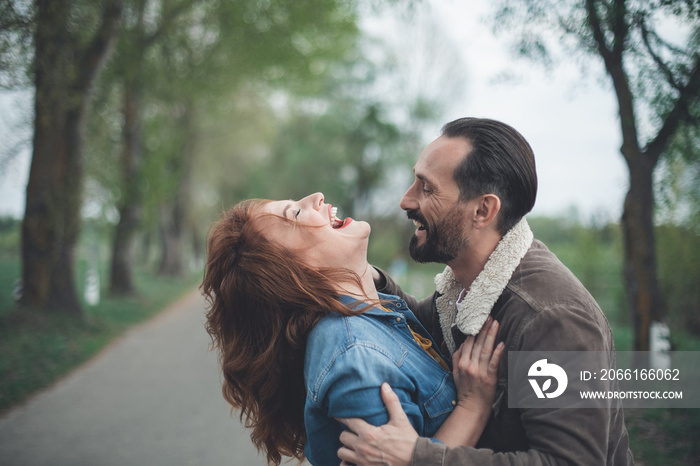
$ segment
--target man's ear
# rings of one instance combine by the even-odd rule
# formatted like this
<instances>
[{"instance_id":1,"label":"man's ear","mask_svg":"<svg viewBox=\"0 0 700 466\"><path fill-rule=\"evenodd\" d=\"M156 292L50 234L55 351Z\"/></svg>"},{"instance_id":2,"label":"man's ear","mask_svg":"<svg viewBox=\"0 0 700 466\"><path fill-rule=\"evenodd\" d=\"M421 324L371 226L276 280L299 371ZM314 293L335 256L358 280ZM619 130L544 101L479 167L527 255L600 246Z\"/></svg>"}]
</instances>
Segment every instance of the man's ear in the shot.
<instances>
[{"instance_id":1,"label":"man's ear","mask_svg":"<svg viewBox=\"0 0 700 466\"><path fill-rule=\"evenodd\" d=\"M496 228L496 220L501 208L501 201L499 197L494 194L484 194L478 198L477 210L474 219L474 227L478 229L484 228L490 225Z\"/></svg>"}]
</instances>

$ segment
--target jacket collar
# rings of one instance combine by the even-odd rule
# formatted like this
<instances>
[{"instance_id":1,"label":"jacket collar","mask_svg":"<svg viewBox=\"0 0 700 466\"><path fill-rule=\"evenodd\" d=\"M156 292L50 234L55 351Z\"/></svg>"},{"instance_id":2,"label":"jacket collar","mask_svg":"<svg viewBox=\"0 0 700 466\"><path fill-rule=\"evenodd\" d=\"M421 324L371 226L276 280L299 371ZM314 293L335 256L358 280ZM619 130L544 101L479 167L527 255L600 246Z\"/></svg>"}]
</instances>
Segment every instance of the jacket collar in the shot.
<instances>
[{"instance_id":1,"label":"jacket collar","mask_svg":"<svg viewBox=\"0 0 700 466\"><path fill-rule=\"evenodd\" d=\"M451 353L455 353L456 345L451 331L454 325L464 335L476 335L484 324L494 305L507 285L513 273L530 247L534 237L524 216L500 241L490 256L484 268L477 277L466 294L461 301L457 303L458 298L463 289L462 285L457 281L451 268L447 266L443 272L435 277L436 290L441 295L436 298L436 305L443 334L446 343Z\"/></svg>"},{"instance_id":2,"label":"jacket collar","mask_svg":"<svg viewBox=\"0 0 700 466\"><path fill-rule=\"evenodd\" d=\"M397 296L382 293L378 293L379 299L383 301L383 307L393 311L398 311L407 310L408 308L407 304ZM346 295L339 295L338 300L344 305L351 309L362 308L366 303L354 297ZM387 315L386 311L377 306L373 306L362 313L365 314L383 316Z\"/></svg>"}]
</instances>

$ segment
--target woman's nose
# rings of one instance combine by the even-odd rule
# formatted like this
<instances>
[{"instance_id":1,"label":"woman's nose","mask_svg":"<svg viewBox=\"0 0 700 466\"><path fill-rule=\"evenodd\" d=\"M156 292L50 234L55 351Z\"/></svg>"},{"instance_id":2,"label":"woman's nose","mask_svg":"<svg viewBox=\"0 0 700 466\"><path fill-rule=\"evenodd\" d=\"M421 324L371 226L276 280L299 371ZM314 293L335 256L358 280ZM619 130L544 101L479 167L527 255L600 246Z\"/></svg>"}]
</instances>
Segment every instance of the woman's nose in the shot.
<instances>
[{"instance_id":1,"label":"woman's nose","mask_svg":"<svg viewBox=\"0 0 700 466\"><path fill-rule=\"evenodd\" d=\"M307 205L311 207L316 210L319 210L323 204L324 198L323 194L319 192L312 194L307 196L300 201L300 203Z\"/></svg>"}]
</instances>

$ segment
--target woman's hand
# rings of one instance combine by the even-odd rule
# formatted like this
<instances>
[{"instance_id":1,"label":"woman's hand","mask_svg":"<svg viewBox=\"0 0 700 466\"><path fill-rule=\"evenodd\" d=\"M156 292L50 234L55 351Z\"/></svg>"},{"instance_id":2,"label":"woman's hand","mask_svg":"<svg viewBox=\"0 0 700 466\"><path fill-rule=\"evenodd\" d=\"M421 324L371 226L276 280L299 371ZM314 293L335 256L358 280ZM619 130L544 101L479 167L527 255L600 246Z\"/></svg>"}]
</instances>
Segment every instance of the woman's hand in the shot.
<instances>
[{"instance_id":1,"label":"woman's hand","mask_svg":"<svg viewBox=\"0 0 700 466\"><path fill-rule=\"evenodd\" d=\"M475 446L489 419L494 400L497 381L497 371L504 348L504 344L500 343L494 348L498 327L498 323L489 317L477 336L469 336L453 356L453 376L458 394L457 403L453 411L434 436L449 447L464 446Z\"/></svg>"},{"instance_id":2,"label":"woman's hand","mask_svg":"<svg viewBox=\"0 0 700 466\"><path fill-rule=\"evenodd\" d=\"M477 336L469 336L453 355L453 375L458 394L458 405L471 411L489 414L495 398L498 368L504 348L503 341L494 348L499 325L490 315Z\"/></svg>"}]
</instances>

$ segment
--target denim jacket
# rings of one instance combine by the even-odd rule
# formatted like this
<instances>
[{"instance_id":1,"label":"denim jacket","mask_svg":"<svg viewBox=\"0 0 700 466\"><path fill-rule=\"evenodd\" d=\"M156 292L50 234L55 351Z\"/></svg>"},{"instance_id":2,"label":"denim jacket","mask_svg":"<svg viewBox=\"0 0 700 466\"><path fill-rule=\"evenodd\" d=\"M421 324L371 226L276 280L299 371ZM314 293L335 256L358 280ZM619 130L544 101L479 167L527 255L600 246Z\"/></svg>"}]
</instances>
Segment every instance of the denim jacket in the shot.
<instances>
[{"instance_id":1,"label":"denim jacket","mask_svg":"<svg viewBox=\"0 0 700 466\"><path fill-rule=\"evenodd\" d=\"M416 431L422 436L431 437L452 411L457 395L452 376L417 344L409 328L425 337L432 339L403 300L395 296L380 294L380 299L391 301L383 306L394 313L378 308L373 308L357 316L346 316L331 314L323 318L312 330L307 341L304 372L307 396L304 415L307 435L305 454L312 465L338 465L337 451L341 446L339 435L345 427L334 418L360 417L374 426L388 423L388 414L381 399L379 386L387 381L400 398L403 408ZM341 303L348 305L356 300L341 295Z\"/></svg>"}]
</instances>

